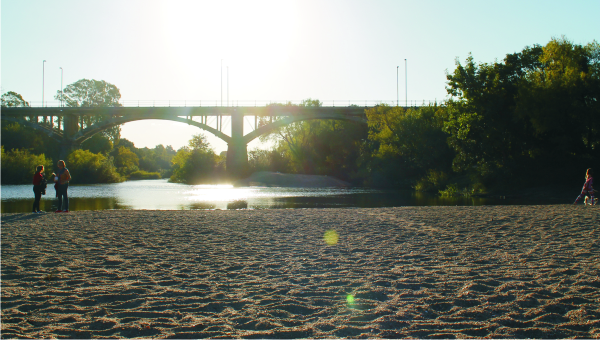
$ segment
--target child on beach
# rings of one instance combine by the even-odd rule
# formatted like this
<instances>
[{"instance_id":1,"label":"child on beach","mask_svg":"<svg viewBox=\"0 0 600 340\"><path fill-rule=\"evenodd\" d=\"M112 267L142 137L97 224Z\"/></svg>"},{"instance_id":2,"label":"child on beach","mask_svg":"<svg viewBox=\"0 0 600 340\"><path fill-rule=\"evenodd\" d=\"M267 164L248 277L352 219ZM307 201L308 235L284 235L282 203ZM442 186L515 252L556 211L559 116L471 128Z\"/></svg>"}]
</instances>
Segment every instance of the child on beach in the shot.
<instances>
[{"instance_id":1,"label":"child on beach","mask_svg":"<svg viewBox=\"0 0 600 340\"><path fill-rule=\"evenodd\" d=\"M577 198L573 204L577 204L577 203L582 197L590 195L591 199L591 205L595 205L594 195L593 182L593 172L591 168L588 168L586 174L586 182L585 182L581 193Z\"/></svg>"}]
</instances>

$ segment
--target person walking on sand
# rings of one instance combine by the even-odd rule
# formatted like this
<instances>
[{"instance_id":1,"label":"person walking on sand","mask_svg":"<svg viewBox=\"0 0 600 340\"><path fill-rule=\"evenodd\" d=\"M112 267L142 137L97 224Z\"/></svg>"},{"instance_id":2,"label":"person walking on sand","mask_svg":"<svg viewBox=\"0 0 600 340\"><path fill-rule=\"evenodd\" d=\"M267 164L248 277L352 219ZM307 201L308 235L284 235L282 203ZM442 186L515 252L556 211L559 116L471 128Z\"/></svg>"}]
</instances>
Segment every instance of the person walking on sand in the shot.
<instances>
[{"instance_id":1,"label":"person walking on sand","mask_svg":"<svg viewBox=\"0 0 600 340\"><path fill-rule=\"evenodd\" d=\"M69 181L71 180L71 176L63 160L59 160L57 164L59 169L54 179L57 185L55 186L56 188L58 200L58 208L55 212L57 213L62 212L69 212L69 204L67 191L68 189Z\"/></svg>"},{"instance_id":2,"label":"person walking on sand","mask_svg":"<svg viewBox=\"0 0 600 340\"><path fill-rule=\"evenodd\" d=\"M586 182L585 182L581 193L577 198L573 204L577 204L578 201L583 197L589 195L591 198L591 205L595 205L594 195L593 182L593 172L591 168L588 168L586 172Z\"/></svg>"},{"instance_id":3,"label":"person walking on sand","mask_svg":"<svg viewBox=\"0 0 600 340\"><path fill-rule=\"evenodd\" d=\"M44 170L44 166L40 165L36 167L36 172L33 177L33 190L35 199L33 205L33 213L43 213L40 209L40 204L41 196L45 193L46 185L46 181L43 174Z\"/></svg>"}]
</instances>

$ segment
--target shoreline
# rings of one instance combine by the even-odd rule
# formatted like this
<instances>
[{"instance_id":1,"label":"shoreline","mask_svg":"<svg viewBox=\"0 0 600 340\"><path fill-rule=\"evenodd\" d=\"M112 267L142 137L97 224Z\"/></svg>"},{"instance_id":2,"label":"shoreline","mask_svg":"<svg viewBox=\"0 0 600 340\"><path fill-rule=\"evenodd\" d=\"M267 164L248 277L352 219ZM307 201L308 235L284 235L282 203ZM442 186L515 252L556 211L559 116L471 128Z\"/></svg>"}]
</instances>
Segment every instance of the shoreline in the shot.
<instances>
[{"instance_id":1,"label":"shoreline","mask_svg":"<svg viewBox=\"0 0 600 340\"><path fill-rule=\"evenodd\" d=\"M409 337L480 338L484 337L523 338L600 337L600 208L565 205L536 206L491 206L252 210L167 211L133 210L78 211L67 214L2 214L2 338L96 337L211 338L386 338Z\"/></svg>"}]
</instances>

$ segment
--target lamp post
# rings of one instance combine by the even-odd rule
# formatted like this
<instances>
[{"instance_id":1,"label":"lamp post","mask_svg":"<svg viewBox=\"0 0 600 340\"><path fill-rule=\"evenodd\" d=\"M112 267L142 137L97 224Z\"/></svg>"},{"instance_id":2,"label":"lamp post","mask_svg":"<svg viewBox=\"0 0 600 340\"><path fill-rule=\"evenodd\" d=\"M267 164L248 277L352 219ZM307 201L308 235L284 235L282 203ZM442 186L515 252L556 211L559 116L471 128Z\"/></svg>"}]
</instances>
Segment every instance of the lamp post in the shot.
<instances>
[{"instance_id":1,"label":"lamp post","mask_svg":"<svg viewBox=\"0 0 600 340\"><path fill-rule=\"evenodd\" d=\"M222 79L223 81L222 77L223 79L222 74L222 63L223 59L221 59L221 87L220 85L221 89L221 107L222 105L223 100L222 87Z\"/></svg>"},{"instance_id":2,"label":"lamp post","mask_svg":"<svg viewBox=\"0 0 600 340\"><path fill-rule=\"evenodd\" d=\"M229 68L227 65L227 106L229 106L229 79L228 75L229 77L229 71L228 73Z\"/></svg>"},{"instance_id":3,"label":"lamp post","mask_svg":"<svg viewBox=\"0 0 600 340\"><path fill-rule=\"evenodd\" d=\"M397 106L399 106L399 93L398 78L398 74L399 66L397 66Z\"/></svg>"},{"instance_id":4,"label":"lamp post","mask_svg":"<svg viewBox=\"0 0 600 340\"><path fill-rule=\"evenodd\" d=\"M405 95L406 107L408 107L407 100L407 59L405 59Z\"/></svg>"},{"instance_id":5,"label":"lamp post","mask_svg":"<svg viewBox=\"0 0 600 340\"><path fill-rule=\"evenodd\" d=\"M62 108L64 104L63 103L63 68L61 67L59 67L61 71L61 86L60 91L61 95L60 99L61 97L61 106Z\"/></svg>"},{"instance_id":6,"label":"lamp post","mask_svg":"<svg viewBox=\"0 0 600 340\"><path fill-rule=\"evenodd\" d=\"M45 75L45 64L46 60L43 60L43 81L42 98L42 107L44 107L44 91Z\"/></svg>"}]
</instances>

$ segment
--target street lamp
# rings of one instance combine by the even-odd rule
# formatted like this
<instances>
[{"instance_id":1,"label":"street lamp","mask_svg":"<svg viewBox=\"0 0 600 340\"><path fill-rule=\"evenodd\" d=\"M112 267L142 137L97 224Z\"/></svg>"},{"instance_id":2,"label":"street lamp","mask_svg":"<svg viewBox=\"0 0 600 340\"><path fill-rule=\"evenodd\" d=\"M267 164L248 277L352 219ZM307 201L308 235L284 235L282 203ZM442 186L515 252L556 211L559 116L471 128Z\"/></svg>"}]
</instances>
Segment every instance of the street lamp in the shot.
<instances>
[{"instance_id":1,"label":"street lamp","mask_svg":"<svg viewBox=\"0 0 600 340\"><path fill-rule=\"evenodd\" d=\"M42 100L42 107L44 107L44 91L45 75L45 64L46 60L43 60L43 83Z\"/></svg>"},{"instance_id":2,"label":"street lamp","mask_svg":"<svg viewBox=\"0 0 600 340\"><path fill-rule=\"evenodd\" d=\"M60 91L61 95L60 99L61 97L61 106L62 108L64 104L63 103L63 68L61 67L59 67L61 71L61 86Z\"/></svg>"},{"instance_id":3,"label":"street lamp","mask_svg":"<svg viewBox=\"0 0 600 340\"><path fill-rule=\"evenodd\" d=\"M221 87L220 85L221 89L221 107L222 105L223 100L222 87L222 79L223 81L222 73L223 69L222 71L222 65L223 59L221 59Z\"/></svg>"},{"instance_id":4,"label":"street lamp","mask_svg":"<svg viewBox=\"0 0 600 340\"><path fill-rule=\"evenodd\" d=\"M399 93L398 78L398 74L399 66L397 66L397 106L399 106Z\"/></svg>"},{"instance_id":5,"label":"street lamp","mask_svg":"<svg viewBox=\"0 0 600 340\"><path fill-rule=\"evenodd\" d=\"M229 68L227 65L227 105L229 108L229 79L228 75L229 77L229 71L228 73Z\"/></svg>"},{"instance_id":6,"label":"street lamp","mask_svg":"<svg viewBox=\"0 0 600 340\"><path fill-rule=\"evenodd\" d=\"M407 100L407 59L405 59L405 95L406 107L408 107Z\"/></svg>"}]
</instances>

